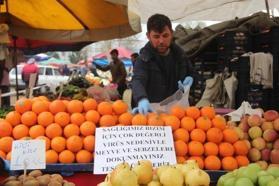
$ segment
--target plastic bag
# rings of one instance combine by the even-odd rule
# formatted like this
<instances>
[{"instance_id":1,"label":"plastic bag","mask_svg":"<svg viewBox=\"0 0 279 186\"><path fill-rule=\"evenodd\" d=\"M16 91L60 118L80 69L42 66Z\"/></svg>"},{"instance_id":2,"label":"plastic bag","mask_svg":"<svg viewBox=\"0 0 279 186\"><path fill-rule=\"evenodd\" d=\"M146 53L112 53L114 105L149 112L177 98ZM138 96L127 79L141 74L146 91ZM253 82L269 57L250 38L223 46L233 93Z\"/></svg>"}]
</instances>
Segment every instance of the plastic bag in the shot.
<instances>
[{"instance_id":1,"label":"plastic bag","mask_svg":"<svg viewBox=\"0 0 279 186\"><path fill-rule=\"evenodd\" d=\"M106 101L110 101L110 99L111 101L110 96L107 91L103 88L97 85L96 85L89 87L87 90L87 92L88 96L93 98L98 102Z\"/></svg>"},{"instance_id":2,"label":"plastic bag","mask_svg":"<svg viewBox=\"0 0 279 186\"><path fill-rule=\"evenodd\" d=\"M114 101L120 98L120 96L118 90L117 91L118 85L116 84L110 84L104 87L104 88L108 94L110 98L110 100Z\"/></svg>"},{"instance_id":3,"label":"plastic bag","mask_svg":"<svg viewBox=\"0 0 279 186\"><path fill-rule=\"evenodd\" d=\"M189 105L189 96L190 88L189 86L185 86L184 88L184 92L179 89L172 95L168 97L159 103L151 103L151 106L154 111L158 113L160 113L169 112L171 107L174 105L178 105L184 107L188 107Z\"/></svg>"}]
</instances>

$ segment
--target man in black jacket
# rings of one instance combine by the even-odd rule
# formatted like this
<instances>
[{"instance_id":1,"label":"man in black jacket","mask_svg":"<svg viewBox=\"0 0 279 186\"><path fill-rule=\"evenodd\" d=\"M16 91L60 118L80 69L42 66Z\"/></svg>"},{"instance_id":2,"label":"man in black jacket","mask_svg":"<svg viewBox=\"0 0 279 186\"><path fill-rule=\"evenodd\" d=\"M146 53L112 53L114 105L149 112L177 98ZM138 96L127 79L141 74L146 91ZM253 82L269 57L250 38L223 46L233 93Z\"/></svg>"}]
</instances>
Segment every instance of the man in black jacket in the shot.
<instances>
[{"instance_id":1,"label":"man in black jacket","mask_svg":"<svg viewBox=\"0 0 279 186\"><path fill-rule=\"evenodd\" d=\"M95 64L97 68L103 71L107 71L110 70L112 77L112 83L116 83L118 86L118 91L122 99L123 94L127 87L126 83L126 79L127 73L124 64L118 57L119 53L117 49L113 49L110 53L112 60L112 62L108 65L104 67L101 66L97 64Z\"/></svg>"},{"instance_id":2,"label":"man in black jacket","mask_svg":"<svg viewBox=\"0 0 279 186\"><path fill-rule=\"evenodd\" d=\"M134 73L132 83L132 87L133 101L138 105L133 111L134 113L138 112L144 114L152 111L150 104L151 103L159 102L172 95L179 88L183 90L185 86L191 86L193 79L190 75L193 74L191 66L181 48L173 42L173 32L170 19L167 16L159 14L155 14L148 19L147 26L147 36L149 41L141 50L134 67Z\"/></svg>"}]
</instances>

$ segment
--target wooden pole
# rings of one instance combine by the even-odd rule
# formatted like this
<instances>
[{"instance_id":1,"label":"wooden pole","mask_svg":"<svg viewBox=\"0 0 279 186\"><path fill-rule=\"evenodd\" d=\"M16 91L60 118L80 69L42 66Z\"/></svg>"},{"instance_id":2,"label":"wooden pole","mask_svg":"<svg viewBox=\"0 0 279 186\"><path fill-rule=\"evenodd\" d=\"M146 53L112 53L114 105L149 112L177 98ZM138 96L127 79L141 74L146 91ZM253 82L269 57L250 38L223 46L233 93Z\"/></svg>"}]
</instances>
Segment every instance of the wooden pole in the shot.
<instances>
[{"instance_id":1,"label":"wooden pole","mask_svg":"<svg viewBox=\"0 0 279 186\"><path fill-rule=\"evenodd\" d=\"M270 17L270 12L268 0L265 0L265 3L268 17Z\"/></svg>"},{"instance_id":2,"label":"wooden pole","mask_svg":"<svg viewBox=\"0 0 279 186\"><path fill-rule=\"evenodd\" d=\"M18 88L19 90L18 81L18 76L17 61L17 50L16 41L17 37L16 36L12 36L13 40L13 46L14 44L13 50L13 54L12 58L13 64L15 68L16 80L16 96L17 100L19 99Z\"/></svg>"}]
</instances>

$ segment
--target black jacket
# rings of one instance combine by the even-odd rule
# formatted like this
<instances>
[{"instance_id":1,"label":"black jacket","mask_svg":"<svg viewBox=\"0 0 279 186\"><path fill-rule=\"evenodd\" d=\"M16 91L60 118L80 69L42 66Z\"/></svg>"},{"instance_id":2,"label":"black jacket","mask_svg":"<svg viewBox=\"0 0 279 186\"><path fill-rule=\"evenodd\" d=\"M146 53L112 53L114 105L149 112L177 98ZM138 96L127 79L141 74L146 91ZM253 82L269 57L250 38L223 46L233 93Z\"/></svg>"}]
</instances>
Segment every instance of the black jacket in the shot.
<instances>
[{"instance_id":1,"label":"black jacket","mask_svg":"<svg viewBox=\"0 0 279 186\"><path fill-rule=\"evenodd\" d=\"M141 98L147 98L151 102L159 102L172 95L178 88L177 81L181 80L183 81L186 76L193 74L193 70L191 65L188 60L183 51L179 46L174 43L172 43L170 47L170 51L172 55L172 60L171 64L173 64L172 69L171 76L174 81L167 81L165 73L160 66L160 55L156 51L149 42L140 50L140 55L135 63L134 69L134 73L132 81L132 88L133 100L136 104Z\"/></svg>"}]
</instances>

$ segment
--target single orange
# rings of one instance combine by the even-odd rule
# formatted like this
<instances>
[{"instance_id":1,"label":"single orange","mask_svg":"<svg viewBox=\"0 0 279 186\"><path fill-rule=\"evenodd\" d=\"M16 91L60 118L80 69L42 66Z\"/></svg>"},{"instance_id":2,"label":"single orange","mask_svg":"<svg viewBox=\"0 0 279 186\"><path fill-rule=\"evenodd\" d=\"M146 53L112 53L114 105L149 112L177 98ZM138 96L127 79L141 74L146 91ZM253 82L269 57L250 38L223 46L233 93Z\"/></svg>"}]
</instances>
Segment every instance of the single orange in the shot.
<instances>
[{"instance_id":1,"label":"single orange","mask_svg":"<svg viewBox=\"0 0 279 186\"><path fill-rule=\"evenodd\" d=\"M15 111L13 111L9 112L5 117L5 120L11 124L12 126L16 126L16 125L20 124L21 120L21 114L19 112Z\"/></svg>"},{"instance_id":2,"label":"single orange","mask_svg":"<svg viewBox=\"0 0 279 186\"><path fill-rule=\"evenodd\" d=\"M68 138L75 135L79 135L80 133L80 129L78 125L74 124L69 124L65 126L63 130L63 133L66 138Z\"/></svg>"},{"instance_id":3,"label":"single orange","mask_svg":"<svg viewBox=\"0 0 279 186\"><path fill-rule=\"evenodd\" d=\"M76 162L79 163L88 163L92 162L93 158L93 157L92 153L86 150L80 150L80 151L76 153Z\"/></svg>"},{"instance_id":4,"label":"single orange","mask_svg":"<svg viewBox=\"0 0 279 186\"><path fill-rule=\"evenodd\" d=\"M192 118L187 116L183 118L182 117L181 124L181 128L183 128L187 130L189 132L191 132L194 128L195 130L196 125L195 120Z\"/></svg>"},{"instance_id":5,"label":"single orange","mask_svg":"<svg viewBox=\"0 0 279 186\"><path fill-rule=\"evenodd\" d=\"M198 142L204 143L206 139L206 134L203 130L199 129L195 129L191 131L190 136L191 140L196 141L200 141Z\"/></svg>"},{"instance_id":6,"label":"single orange","mask_svg":"<svg viewBox=\"0 0 279 186\"><path fill-rule=\"evenodd\" d=\"M127 125L131 125L132 124L132 120L133 116L131 113L127 112L122 114L118 117L118 123L120 124Z\"/></svg>"},{"instance_id":7,"label":"single orange","mask_svg":"<svg viewBox=\"0 0 279 186\"><path fill-rule=\"evenodd\" d=\"M89 121L94 122L92 123L98 124L100 119L100 115L97 111L93 110L89 110L87 113L86 111L85 118L88 122Z\"/></svg>"},{"instance_id":8,"label":"single orange","mask_svg":"<svg viewBox=\"0 0 279 186\"><path fill-rule=\"evenodd\" d=\"M102 116L101 117L99 123L100 126L103 127L115 126L117 121L114 116L110 115L104 115Z\"/></svg>"},{"instance_id":9,"label":"single orange","mask_svg":"<svg viewBox=\"0 0 279 186\"><path fill-rule=\"evenodd\" d=\"M12 134L13 128L11 124L5 120L0 120L0 137L10 136Z\"/></svg>"},{"instance_id":10,"label":"single orange","mask_svg":"<svg viewBox=\"0 0 279 186\"><path fill-rule=\"evenodd\" d=\"M179 128L180 128L180 121L176 116L170 115L165 117L164 118L165 126L171 126L172 130L173 131L174 131Z\"/></svg>"},{"instance_id":11,"label":"single orange","mask_svg":"<svg viewBox=\"0 0 279 186\"><path fill-rule=\"evenodd\" d=\"M61 136L63 132L63 131L60 125L56 124L57 123L53 123L49 125L48 125L45 131L46 136L50 138L51 139L55 138L53 137Z\"/></svg>"},{"instance_id":12,"label":"single orange","mask_svg":"<svg viewBox=\"0 0 279 186\"><path fill-rule=\"evenodd\" d=\"M187 145L184 141L180 140L178 140L174 142L175 152L176 152L176 156L186 156L188 151L188 149Z\"/></svg>"},{"instance_id":13,"label":"single orange","mask_svg":"<svg viewBox=\"0 0 279 186\"><path fill-rule=\"evenodd\" d=\"M58 153L63 151L64 149L65 151L66 145L66 139L64 137L58 136L56 137L54 137L51 141L51 148L57 152L58 152Z\"/></svg>"},{"instance_id":14,"label":"single orange","mask_svg":"<svg viewBox=\"0 0 279 186\"><path fill-rule=\"evenodd\" d=\"M43 126L39 125L35 125L29 128L29 136L34 139L40 136L44 136L45 134L45 128Z\"/></svg>"},{"instance_id":15,"label":"single orange","mask_svg":"<svg viewBox=\"0 0 279 186\"><path fill-rule=\"evenodd\" d=\"M52 113L50 112L43 112L39 114L37 118L38 121L37 122L38 124L43 126L46 127L53 123L54 119L54 117Z\"/></svg>"},{"instance_id":16,"label":"single orange","mask_svg":"<svg viewBox=\"0 0 279 186\"><path fill-rule=\"evenodd\" d=\"M91 135L84 137L83 141L83 145L84 149L90 152L93 152L95 147L95 136Z\"/></svg>"},{"instance_id":17,"label":"single orange","mask_svg":"<svg viewBox=\"0 0 279 186\"><path fill-rule=\"evenodd\" d=\"M175 106L172 106L170 110L170 114L175 116L179 119L182 119L185 115L185 111L183 107L178 105L173 105Z\"/></svg>"},{"instance_id":18,"label":"single orange","mask_svg":"<svg viewBox=\"0 0 279 186\"><path fill-rule=\"evenodd\" d=\"M218 145L212 142L208 142L204 144L205 155L210 156L208 155L212 155L217 156L219 151L218 146Z\"/></svg>"},{"instance_id":19,"label":"single orange","mask_svg":"<svg viewBox=\"0 0 279 186\"><path fill-rule=\"evenodd\" d=\"M187 130L183 128L180 128L178 129L173 132L173 136L175 141L180 140L181 140L187 143L189 140L189 134Z\"/></svg>"},{"instance_id":20,"label":"single orange","mask_svg":"<svg viewBox=\"0 0 279 186\"><path fill-rule=\"evenodd\" d=\"M236 159L230 156L226 157L225 156L222 160L222 164L223 170L230 171L232 171L238 168L238 164Z\"/></svg>"},{"instance_id":21,"label":"single orange","mask_svg":"<svg viewBox=\"0 0 279 186\"><path fill-rule=\"evenodd\" d=\"M97 108L97 101L96 100L92 98L90 98L86 99L83 103L83 108L85 112L88 112L90 110L96 110Z\"/></svg>"},{"instance_id":22,"label":"single orange","mask_svg":"<svg viewBox=\"0 0 279 186\"><path fill-rule=\"evenodd\" d=\"M56 151L52 150L47 150L46 153L45 157L46 155L46 163L50 163L49 164L53 163L57 163L58 161L58 153Z\"/></svg>"},{"instance_id":23,"label":"single orange","mask_svg":"<svg viewBox=\"0 0 279 186\"><path fill-rule=\"evenodd\" d=\"M222 164L220 160L217 156L211 155L209 156L207 156L204 160L205 169L210 170L220 170L222 165Z\"/></svg>"},{"instance_id":24,"label":"single orange","mask_svg":"<svg viewBox=\"0 0 279 186\"><path fill-rule=\"evenodd\" d=\"M75 124L79 126L85 121L85 117L82 113L78 113L76 112L77 113L72 113L70 117L70 119L71 123Z\"/></svg>"},{"instance_id":25,"label":"single orange","mask_svg":"<svg viewBox=\"0 0 279 186\"><path fill-rule=\"evenodd\" d=\"M122 100L118 100L114 102L113 102L112 106L113 112L117 114L118 115L120 115L128 111L128 105Z\"/></svg>"},{"instance_id":26,"label":"single orange","mask_svg":"<svg viewBox=\"0 0 279 186\"><path fill-rule=\"evenodd\" d=\"M186 116L187 116L195 120L200 117L200 111L197 107L193 106L189 107L187 107L186 110Z\"/></svg>"}]
</instances>

